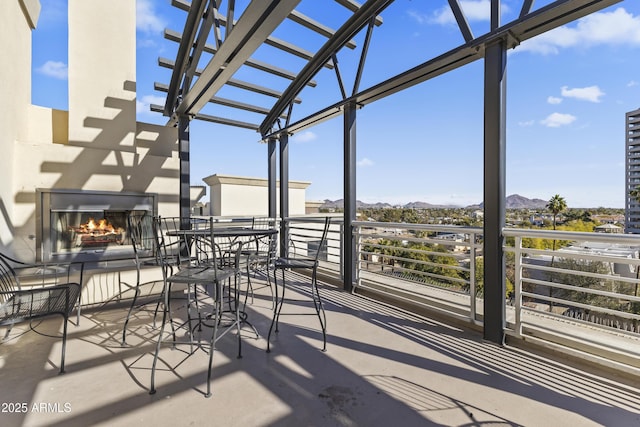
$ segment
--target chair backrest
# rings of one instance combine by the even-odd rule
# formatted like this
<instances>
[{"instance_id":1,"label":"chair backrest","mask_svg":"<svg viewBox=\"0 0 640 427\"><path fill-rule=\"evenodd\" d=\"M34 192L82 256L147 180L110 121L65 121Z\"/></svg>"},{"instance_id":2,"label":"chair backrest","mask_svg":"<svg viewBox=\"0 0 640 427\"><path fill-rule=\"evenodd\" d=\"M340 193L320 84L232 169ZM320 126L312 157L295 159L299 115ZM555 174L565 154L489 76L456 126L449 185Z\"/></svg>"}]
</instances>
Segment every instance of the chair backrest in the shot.
<instances>
[{"instance_id":1,"label":"chair backrest","mask_svg":"<svg viewBox=\"0 0 640 427\"><path fill-rule=\"evenodd\" d=\"M171 217L158 217L157 225L157 229L160 239L160 247L164 252L166 262L173 263L173 265L180 265L190 261L190 255L189 250L190 242L187 242L182 236L171 233L175 231L192 229L194 223L191 218Z\"/></svg>"},{"instance_id":2,"label":"chair backrest","mask_svg":"<svg viewBox=\"0 0 640 427\"><path fill-rule=\"evenodd\" d=\"M325 222L321 239L315 255L314 258L316 262L319 260L319 257L322 252L327 240L327 237L330 226L331 221L331 217L327 216L325 219Z\"/></svg>"},{"instance_id":3,"label":"chair backrest","mask_svg":"<svg viewBox=\"0 0 640 427\"><path fill-rule=\"evenodd\" d=\"M252 229L256 229L263 230L268 229L275 228L276 220L277 219L266 217L253 217L252 222Z\"/></svg>"},{"instance_id":4,"label":"chair backrest","mask_svg":"<svg viewBox=\"0 0 640 427\"><path fill-rule=\"evenodd\" d=\"M14 270L8 262L4 257L0 257L0 307L6 302L10 300L13 296L13 292L20 289L20 285L16 274ZM0 315L2 315L2 310L0 310Z\"/></svg>"},{"instance_id":5,"label":"chair backrest","mask_svg":"<svg viewBox=\"0 0 640 427\"><path fill-rule=\"evenodd\" d=\"M142 258L146 258L154 256L156 253L156 244L155 237L153 233L153 217L152 217L145 213L142 214L132 213L127 216L128 233L133 247L136 263L139 263Z\"/></svg>"},{"instance_id":6,"label":"chair backrest","mask_svg":"<svg viewBox=\"0 0 640 427\"><path fill-rule=\"evenodd\" d=\"M277 249L277 239L273 234L268 236L255 239L255 246L258 253L263 254L267 254L271 258L275 257ZM276 228L277 221L275 218L263 217L253 217L252 222L252 229L257 230L268 230Z\"/></svg>"},{"instance_id":7,"label":"chair backrest","mask_svg":"<svg viewBox=\"0 0 640 427\"><path fill-rule=\"evenodd\" d=\"M171 254L169 249L166 246L161 227L161 217L153 217L151 220L151 234L153 241L157 264L161 267L161 271L165 282L169 275L175 265L175 257Z\"/></svg>"}]
</instances>

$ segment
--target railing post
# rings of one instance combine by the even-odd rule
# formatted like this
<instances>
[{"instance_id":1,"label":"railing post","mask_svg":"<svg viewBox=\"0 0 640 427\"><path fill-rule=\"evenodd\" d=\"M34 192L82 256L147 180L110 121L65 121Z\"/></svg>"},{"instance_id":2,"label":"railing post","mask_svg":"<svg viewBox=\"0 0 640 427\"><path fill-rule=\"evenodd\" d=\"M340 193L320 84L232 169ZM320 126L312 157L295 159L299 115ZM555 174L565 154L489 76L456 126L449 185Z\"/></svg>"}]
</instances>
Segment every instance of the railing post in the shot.
<instances>
[{"instance_id":1,"label":"railing post","mask_svg":"<svg viewBox=\"0 0 640 427\"><path fill-rule=\"evenodd\" d=\"M339 259L340 261L339 268L340 274L340 278L343 282L345 275L344 277L345 272L344 265L345 267L344 261L345 263L345 248L344 241L345 237L344 230L344 223L340 223L339 225L340 229L339 235L340 255Z\"/></svg>"},{"instance_id":2,"label":"railing post","mask_svg":"<svg viewBox=\"0 0 640 427\"><path fill-rule=\"evenodd\" d=\"M280 191L279 195L280 199L280 216L281 220L280 241L280 253L282 257L288 257L289 229L289 225L287 221L289 214L289 164L288 135L286 132L279 135L280 161Z\"/></svg>"},{"instance_id":3,"label":"railing post","mask_svg":"<svg viewBox=\"0 0 640 427\"><path fill-rule=\"evenodd\" d=\"M518 337L522 335L522 321L521 323L522 308L522 236L516 236L514 245L515 253L515 279L514 288L515 296L514 294L515 302L515 331Z\"/></svg>"},{"instance_id":4,"label":"railing post","mask_svg":"<svg viewBox=\"0 0 640 427\"><path fill-rule=\"evenodd\" d=\"M360 225L356 225L354 231L356 238L356 256L357 262L356 260L355 283L356 288L361 285L361 274L362 262L361 258L362 246L362 235L361 233L362 229Z\"/></svg>"},{"instance_id":5,"label":"railing post","mask_svg":"<svg viewBox=\"0 0 640 427\"><path fill-rule=\"evenodd\" d=\"M477 254L476 241L476 233L471 233L469 237L470 241L470 276L469 283L470 305L470 316L473 323L477 322L476 315L477 311L476 288L477 290L476 281L476 277L475 273L476 269L476 258Z\"/></svg>"}]
</instances>

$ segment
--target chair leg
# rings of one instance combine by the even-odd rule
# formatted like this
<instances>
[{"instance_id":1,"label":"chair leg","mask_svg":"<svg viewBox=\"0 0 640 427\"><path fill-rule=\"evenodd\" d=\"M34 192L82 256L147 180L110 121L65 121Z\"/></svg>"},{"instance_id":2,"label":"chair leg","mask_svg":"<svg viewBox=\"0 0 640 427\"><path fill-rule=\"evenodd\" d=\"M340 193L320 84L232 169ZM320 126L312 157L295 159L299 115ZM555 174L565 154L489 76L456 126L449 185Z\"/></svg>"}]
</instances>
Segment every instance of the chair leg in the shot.
<instances>
[{"instance_id":1,"label":"chair leg","mask_svg":"<svg viewBox=\"0 0 640 427\"><path fill-rule=\"evenodd\" d=\"M7 324L7 331L5 333L4 338L3 336L2 341L6 340L9 336L13 326L13 324L9 324L8 326Z\"/></svg>"},{"instance_id":2,"label":"chair leg","mask_svg":"<svg viewBox=\"0 0 640 427\"><path fill-rule=\"evenodd\" d=\"M251 303L253 306L254 302L254 293L252 284L251 280L250 267L250 263L251 263L249 259L247 259L246 271L247 277L248 286L247 287L247 292L245 295L245 306L247 301L249 293L251 296ZM254 278L255 276L255 269L254 271Z\"/></svg>"},{"instance_id":3,"label":"chair leg","mask_svg":"<svg viewBox=\"0 0 640 427\"><path fill-rule=\"evenodd\" d=\"M212 396L211 387L211 382L213 363L214 354L215 350L215 346L217 338L218 324L220 322L222 314L222 290L219 283L216 283L215 286L216 287L214 303L214 314L215 318L213 324L213 328L212 335L210 341L209 362L208 366L207 383L207 390L205 395L206 399Z\"/></svg>"},{"instance_id":4,"label":"chair leg","mask_svg":"<svg viewBox=\"0 0 640 427\"><path fill-rule=\"evenodd\" d=\"M130 319L131 314L135 306L135 304L140 293L139 284L136 284L136 286L134 296L131 304L128 311L126 319L124 323L122 339L121 346L126 346L126 336L128 323ZM154 317L154 322L155 320L155 315Z\"/></svg>"},{"instance_id":5,"label":"chair leg","mask_svg":"<svg viewBox=\"0 0 640 427\"><path fill-rule=\"evenodd\" d=\"M317 267L314 267L312 274L312 293L314 305L317 314L319 319L323 336L323 346L322 351L326 353L326 315L321 300L317 283Z\"/></svg>"},{"instance_id":6,"label":"chair leg","mask_svg":"<svg viewBox=\"0 0 640 427\"><path fill-rule=\"evenodd\" d=\"M272 309L275 308L276 301L275 300L274 290L269 273L269 267L270 266L266 265L265 270L266 275L268 284L270 290L271 296L272 305ZM275 273L275 268L274 271Z\"/></svg>"},{"instance_id":7,"label":"chair leg","mask_svg":"<svg viewBox=\"0 0 640 427\"><path fill-rule=\"evenodd\" d=\"M63 327L62 346L61 357L61 361L59 374L64 374L65 372L65 360L66 346L67 330L68 316L64 314L63 319L64 324Z\"/></svg>"},{"instance_id":8,"label":"chair leg","mask_svg":"<svg viewBox=\"0 0 640 427\"><path fill-rule=\"evenodd\" d=\"M241 275L238 273L234 279L235 283L235 296L237 303L236 304L235 311L236 323L237 327L238 345L238 358L242 358L242 347L241 332L240 309L239 299L240 297Z\"/></svg>"},{"instance_id":9,"label":"chair leg","mask_svg":"<svg viewBox=\"0 0 640 427\"><path fill-rule=\"evenodd\" d=\"M275 300L274 313L271 325L269 330L267 348L267 352L270 353L270 341L271 333L275 324L275 332L278 333L279 317L283 306L286 283L285 280L284 269L281 269L282 273L282 294L279 300L278 296L277 273L276 274L277 269L274 268L274 280L275 296Z\"/></svg>"},{"instance_id":10,"label":"chair leg","mask_svg":"<svg viewBox=\"0 0 640 427\"><path fill-rule=\"evenodd\" d=\"M150 389L149 394L156 394L155 383L155 372L163 335L166 322L167 314L168 309L169 311L169 297L170 289L165 289L164 296L164 308L162 316L162 321L159 334L153 361L152 366L151 374ZM174 342L175 340L175 330L174 332Z\"/></svg>"}]
</instances>

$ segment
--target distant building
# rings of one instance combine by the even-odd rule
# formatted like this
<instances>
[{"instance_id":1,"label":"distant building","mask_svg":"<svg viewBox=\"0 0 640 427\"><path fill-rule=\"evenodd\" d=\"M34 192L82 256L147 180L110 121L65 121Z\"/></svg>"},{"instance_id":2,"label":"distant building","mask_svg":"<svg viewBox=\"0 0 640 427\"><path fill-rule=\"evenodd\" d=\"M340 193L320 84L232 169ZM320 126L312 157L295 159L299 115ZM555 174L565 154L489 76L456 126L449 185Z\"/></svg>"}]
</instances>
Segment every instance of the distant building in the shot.
<instances>
[{"instance_id":1,"label":"distant building","mask_svg":"<svg viewBox=\"0 0 640 427\"><path fill-rule=\"evenodd\" d=\"M596 232L607 233L622 233L622 228L612 224L605 224L595 227L594 231Z\"/></svg>"},{"instance_id":2,"label":"distant building","mask_svg":"<svg viewBox=\"0 0 640 427\"><path fill-rule=\"evenodd\" d=\"M268 216L268 179L216 174L202 179L210 188L209 214L215 216ZM289 216L302 215L306 214L305 189L312 183L304 181L289 181ZM279 188L276 188L276 200L279 196Z\"/></svg>"},{"instance_id":3,"label":"distant building","mask_svg":"<svg viewBox=\"0 0 640 427\"><path fill-rule=\"evenodd\" d=\"M640 233L640 203L630 196L630 192L640 185L640 109L626 113L625 130L625 210L625 232L630 233Z\"/></svg>"}]
</instances>

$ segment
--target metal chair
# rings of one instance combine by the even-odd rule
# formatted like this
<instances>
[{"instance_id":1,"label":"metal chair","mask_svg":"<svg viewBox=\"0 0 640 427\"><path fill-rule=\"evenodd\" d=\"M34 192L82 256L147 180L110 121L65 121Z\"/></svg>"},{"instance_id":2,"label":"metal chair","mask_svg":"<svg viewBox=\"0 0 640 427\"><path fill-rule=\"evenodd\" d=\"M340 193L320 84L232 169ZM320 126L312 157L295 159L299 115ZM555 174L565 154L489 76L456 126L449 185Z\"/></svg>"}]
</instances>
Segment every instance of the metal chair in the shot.
<instances>
[{"instance_id":1,"label":"metal chair","mask_svg":"<svg viewBox=\"0 0 640 427\"><path fill-rule=\"evenodd\" d=\"M315 254L313 257L290 256L277 258L274 263L274 271L275 293L276 304L274 308L274 312L267 340L267 352L271 352L270 345L270 338L275 324L275 333L279 332L278 327L279 319L283 305L286 289L285 270L311 270L311 292L316 313L319 319L323 337L323 346L322 351L326 351L326 317L318 289L317 280L317 270L319 263L319 256L325 244L331 220L331 217L326 217L321 239ZM282 274L282 295L278 300L278 293L277 272L279 269Z\"/></svg>"},{"instance_id":2,"label":"metal chair","mask_svg":"<svg viewBox=\"0 0 640 427\"><path fill-rule=\"evenodd\" d=\"M212 325L207 325L213 329L208 345L209 360L207 378L207 387L205 397L211 397L211 380L214 354L216 341L235 326L237 330L238 342L238 357L242 358L239 304L235 303L233 313L234 317L230 324L225 324L223 333L219 333L223 314L222 303L224 294L223 290L225 282L234 281L235 297L237 302L241 276L239 264L241 253L242 243L238 241L235 253L235 265L218 264L219 250L215 244L213 222L210 218L207 230L197 229L188 230L182 229L169 234L177 234L188 239L193 239L191 262L181 264L179 270L172 274L160 234L156 231L159 260L162 267L164 286L163 317L152 366L150 394L155 394L155 372L165 328L168 320L171 325L173 334L173 345L180 344L189 344L193 348L194 342L191 333L193 331L190 313L188 324L190 338L188 342L176 342L175 330L171 313L171 284L185 284L190 287L201 286L205 287L209 295L213 300L213 311L211 315ZM156 228L160 227L160 222L155 222ZM190 310L189 302L186 310ZM198 348L202 344L198 341Z\"/></svg>"},{"instance_id":3,"label":"metal chair","mask_svg":"<svg viewBox=\"0 0 640 427\"><path fill-rule=\"evenodd\" d=\"M251 280L251 270L254 274L258 271L262 271L265 275L267 279L267 285L271 293L272 303L272 308L275 307L275 298L270 276L270 272L273 268L276 258L277 244L277 240L274 234L257 238L253 241L247 243L243 249L243 253L246 257L246 270L248 281L248 291L246 297L251 293L252 304L254 297L254 289ZM261 217L254 217L252 220L252 229L261 230L274 229L277 221L273 218Z\"/></svg>"},{"instance_id":4,"label":"metal chair","mask_svg":"<svg viewBox=\"0 0 640 427\"><path fill-rule=\"evenodd\" d=\"M71 266L75 264L29 265L28 267L34 270L36 276L42 276L43 280L51 280L54 284L45 283L23 288L15 268L11 265L10 258L0 254L0 326L9 326L3 340L8 337L14 324L29 321L32 330L31 320L59 314L64 318L63 325L61 360L59 373L63 374L65 370L65 360L67 329L67 322L74 308L79 302L81 291L81 284L73 282L58 283L61 274L67 275L65 281L70 279ZM80 281L82 281L82 272L85 264L80 263Z\"/></svg>"},{"instance_id":5,"label":"metal chair","mask_svg":"<svg viewBox=\"0 0 640 427\"><path fill-rule=\"evenodd\" d=\"M133 247L134 255L134 261L136 269L136 282L134 286L134 295L123 327L122 346L126 346L126 337L128 324L132 313L135 307L140 294L141 280L141 271L146 267L160 266L156 249L156 238L154 234L153 224L154 218L145 213L141 215L137 214L131 214L127 217L128 233ZM156 303L156 307L154 313L154 329L155 327L155 321L160 304L162 300L162 294L157 301L151 301ZM173 269L173 264L169 263L169 268ZM142 305L148 304L148 301Z\"/></svg>"}]
</instances>

